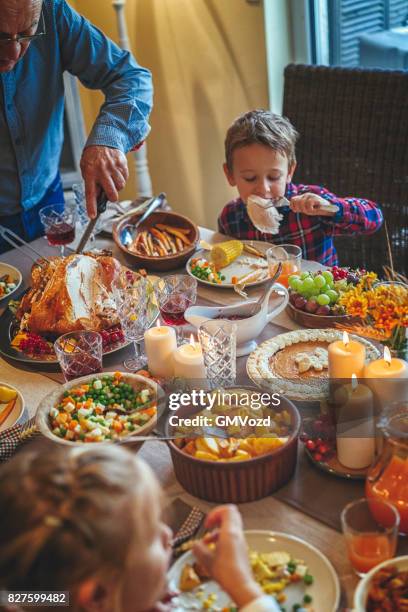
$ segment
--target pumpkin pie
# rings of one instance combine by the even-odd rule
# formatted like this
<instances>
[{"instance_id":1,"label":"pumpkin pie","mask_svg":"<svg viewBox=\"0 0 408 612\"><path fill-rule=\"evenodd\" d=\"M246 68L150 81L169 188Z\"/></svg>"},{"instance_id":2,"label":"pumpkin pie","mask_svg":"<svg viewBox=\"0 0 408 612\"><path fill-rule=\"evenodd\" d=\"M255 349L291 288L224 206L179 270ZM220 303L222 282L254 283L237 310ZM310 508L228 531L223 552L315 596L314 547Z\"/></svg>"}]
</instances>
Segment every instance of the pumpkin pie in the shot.
<instances>
[{"instance_id":1,"label":"pumpkin pie","mask_svg":"<svg viewBox=\"0 0 408 612\"><path fill-rule=\"evenodd\" d=\"M308 329L293 331L277 336L261 344L249 357L247 363L247 371L251 379L260 386L266 386L281 394L293 399L314 401L327 397L329 387L328 366L328 348L329 344L342 338L342 332L331 329ZM367 362L376 359L381 355L373 344L363 338L355 338L360 342L365 345Z\"/></svg>"}]
</instances>

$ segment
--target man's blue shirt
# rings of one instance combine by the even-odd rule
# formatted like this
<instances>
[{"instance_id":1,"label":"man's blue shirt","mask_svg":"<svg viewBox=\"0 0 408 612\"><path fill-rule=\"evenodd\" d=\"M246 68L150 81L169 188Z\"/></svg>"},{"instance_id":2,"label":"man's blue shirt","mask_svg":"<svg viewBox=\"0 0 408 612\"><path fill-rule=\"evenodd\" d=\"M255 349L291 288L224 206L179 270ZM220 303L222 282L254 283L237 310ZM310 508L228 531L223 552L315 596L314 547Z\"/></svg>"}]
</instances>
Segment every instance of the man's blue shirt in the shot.
<instances>
[{"instance_id":1,"label":"man's blue shirt","mask_svg":"<svg viewBox=\"0 0 408 612\"><path fill-rule=\"evenodd\" d=\"M119 149L126 153L146 137L150 129L147 121L152 105L152 87L150 71L138 65L130 53L122 50L87 20L77 13L63 0L44 0L43 9L47 34L32 41L25 55L10 72L0 74L0 215L9 215L33 207L40 201L58 173L63 137L64 93L63 74L65 70L78 77L85 87L102 90L105 100L85 145L103 145Z\"/></svg>"}]
</instances>

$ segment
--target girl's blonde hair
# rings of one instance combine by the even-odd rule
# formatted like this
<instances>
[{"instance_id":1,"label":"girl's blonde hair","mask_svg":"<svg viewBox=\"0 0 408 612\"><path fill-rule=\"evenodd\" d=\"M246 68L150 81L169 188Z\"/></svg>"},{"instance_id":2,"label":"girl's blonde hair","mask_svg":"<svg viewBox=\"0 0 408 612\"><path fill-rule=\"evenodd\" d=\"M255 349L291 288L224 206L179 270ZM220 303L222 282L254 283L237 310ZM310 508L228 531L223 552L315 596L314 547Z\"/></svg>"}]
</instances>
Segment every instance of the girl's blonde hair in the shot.
<instances>
[{"instance_id":1,"label":"girl's blonde hair","mask_svg":"<svg viewBox=\"0 0 408 612\"><path fill-rule=\"evenodd\" d=\"M131 549L135 546L142 560L144 546L148 546L149 522L153 521L152 505L160 505L161 495L156 479L148 466L129 452L113 445L90 448L58 448L41 452L26 452L14 458L0 469L0 589L19 590L67 590L74 593L77 586L87 578L106 572L111 577L117 574L119 583L130 557Z\"/></svg>"},{"instance_id":2,"label":"girl's blonde hair","mask_svg":"<svg viewBox=\"0 0 408 612\"><path fill-rule=\"evenodd\" d=\"M297 132L291 123L286 117L261 109L255 109L247 112L239 116L228 129L225 140L225 157L228 170L233 173L233 154L236 149L254 144L260 144L269 147L274 150L287 157L289 166L296 162L295 147L298 136Z\"/></svg>"}]
</instances>

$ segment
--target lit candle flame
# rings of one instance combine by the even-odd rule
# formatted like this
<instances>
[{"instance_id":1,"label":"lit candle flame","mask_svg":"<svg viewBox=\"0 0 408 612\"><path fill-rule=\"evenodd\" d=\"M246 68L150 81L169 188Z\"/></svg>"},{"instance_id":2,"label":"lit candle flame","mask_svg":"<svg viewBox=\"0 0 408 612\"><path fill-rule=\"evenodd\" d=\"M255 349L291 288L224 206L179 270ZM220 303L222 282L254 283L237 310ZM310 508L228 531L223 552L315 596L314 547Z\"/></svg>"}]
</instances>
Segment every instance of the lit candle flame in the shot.
<instances>
[{"instance_id":1,"label":"lit candle flame","mask_svg":"<svg viewBox=\"0 0 408 612\"><path fill-rule=\"evenodd\" d=\"M357 375L353 373L351 379L351 386L353 391L355 391L358 385L358 380Z\"/></svg>"},{"instance_id":2,"label":"lit candle flame","mask_svg":"<svg viewBox=\"0 0 408 612\"><path fill-rule=\"evenodd\" d=\"M349 343L349 336L346 330L345 332L344 330L343 335L343 343L346 347Z\"/></svg>"},{"instance_id":3,"label":"lit candle flame","mask_svg":"<svg viewBox=\"0 0 408 612\"><path fill-rule=\"evenodd\" d=\"M160 322L158 317L156 321L156 326L159 327L160 327Z\"/></svg>"},{"instance_id":4,"label":"lit candle flame","mask_svg":"<svg viewBox=\"0 0 408 612\"><path fill-rule=\"evenodd\" d=\"M391 354L389 349L386 345L384 348L384 359L385 361L388 365L389 367L391 364Z\"/></svg>"},{"instance_id":5,"label":"lit candle flame","mask_svg":"<svg viewBox=\"0 0 408 612\"><path fill-rule=\"evenodd\" d=\"M192 332L190 336L190 340L189 342L191 346L195 348L196 347L196 343L193 335Z\"/></svg>"}]
</instances>

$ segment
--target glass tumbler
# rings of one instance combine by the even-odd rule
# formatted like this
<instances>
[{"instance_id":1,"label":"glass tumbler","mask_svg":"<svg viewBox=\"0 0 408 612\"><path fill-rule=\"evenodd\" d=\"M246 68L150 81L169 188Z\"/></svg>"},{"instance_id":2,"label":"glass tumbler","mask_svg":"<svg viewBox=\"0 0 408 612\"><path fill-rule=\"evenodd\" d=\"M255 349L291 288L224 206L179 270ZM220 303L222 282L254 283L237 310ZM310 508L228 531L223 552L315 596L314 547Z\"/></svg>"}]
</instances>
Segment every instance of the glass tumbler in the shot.
<instances>
[{"instance_id":1,"label":"glass tumbler","mask_svg":"<svg viewBox=\"0 0 408 612\"><path fill-rule=\"evenodd\" d=\"M282 245L277 245L270 248L266 251L269 273L272 278L280 262L282 265L282 269L280 274L276 281L288 288L288 279L293 274L300 274L301 270L301 264L302 252L300 247L290 244L284 244Z\"/></svg>"},{"instance_id":2,"label":"glass tumbler","mask_svg":"<svg viewBox=\"0 0 408 612\"><path fill-rule=\"evenodd\" d=\"M393 505L383 500L362 498L348 504L341 513L342 530L346 540L348 556L354 570L361 578L374 567L384 561L393 558L396 551L399 523L399 514Z\"/></svg>"},{"instance_id":3,"label":"glass tumbler","mask_svg":"<svg viewBox=\"0 0 408 612\"><path fill-rule=\"evenodd\" d=\"M64 376L67 381L90 374L102 372L102 336L97 332L84 330L82 331L70 332L59 337L54 344L54 349Z\"/></svg>"},{"instance_id":4,"label":"glass tumbler","mask_svg":"<svg viewBox=\"0 0 408 612\"><path fill-rule=\"evenodd\" d=\"M208 320L201 324L198 331L199 339L202 349L207 378L212 386L228 386L235 383L236 375L236 343L237 325L229 320Z\"/></svg>"}]
</instances>

